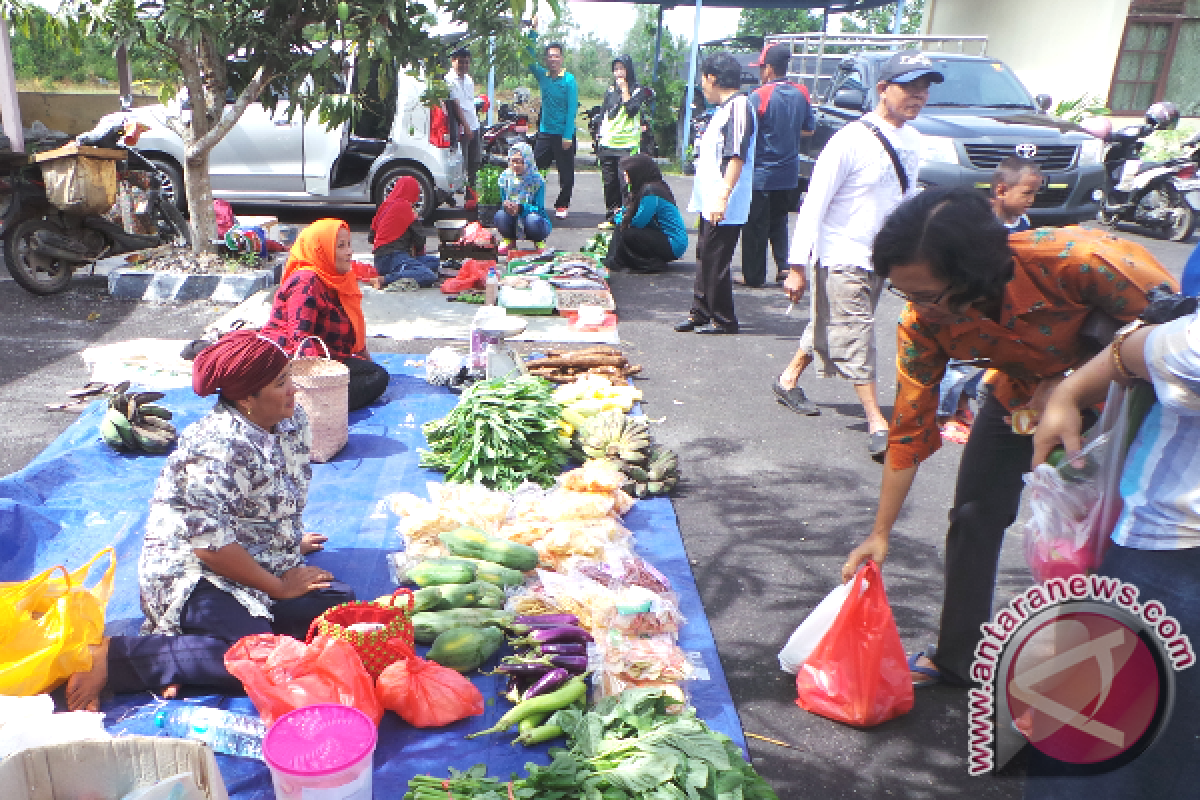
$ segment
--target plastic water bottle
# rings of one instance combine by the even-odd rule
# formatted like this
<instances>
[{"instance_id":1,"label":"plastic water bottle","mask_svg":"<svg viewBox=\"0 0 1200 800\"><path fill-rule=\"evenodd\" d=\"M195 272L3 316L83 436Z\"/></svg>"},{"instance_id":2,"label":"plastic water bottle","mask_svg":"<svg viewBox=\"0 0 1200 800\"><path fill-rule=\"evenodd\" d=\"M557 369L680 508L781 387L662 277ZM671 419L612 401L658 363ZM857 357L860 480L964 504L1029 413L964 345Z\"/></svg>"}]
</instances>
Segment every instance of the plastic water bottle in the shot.
<instances>
[{"instance_id":1,"label":"plastic water bottle","mask_svg":"<svg viewBox=\"0 0 1200 800\"><path fill-rule=\"evenodd\" d=\"M490 306L496 306L499 280L495 267L489 269L485 284L485 305Z\"/></svg>"},{"instance_id":2,"label":"plastic water bottle","mask_svg":"<svg viewBox=\"0 0 1200 800\"><path fill-rule=\"evenodd\" d=\"M262 759L262 741L267 729L257 716L201 706L185 705L159 711L155 718L156 726L162 729L165 735L176 738L186 738L206 742L216 753Z\"/></svg>"}]
</instances>

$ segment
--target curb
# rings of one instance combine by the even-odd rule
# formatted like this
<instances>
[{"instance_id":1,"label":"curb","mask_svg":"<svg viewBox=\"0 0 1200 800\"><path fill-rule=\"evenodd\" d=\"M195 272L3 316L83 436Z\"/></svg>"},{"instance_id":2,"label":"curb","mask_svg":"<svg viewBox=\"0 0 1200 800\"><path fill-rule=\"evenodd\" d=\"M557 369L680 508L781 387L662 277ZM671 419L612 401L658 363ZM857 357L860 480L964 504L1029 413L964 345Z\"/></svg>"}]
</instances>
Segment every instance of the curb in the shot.
<instances>
[{"instance_id":1,"label":"curb","mask_svg":"<svg viewBox=\"0 0 1200 800\"><path fill-rule=\"evenodd\" d=\"M135 300L160 304L167 303L184 303L199 300L208 300L215 303L236 305L255 293L274 284L275 278L272 270L258 270L237 274L223 274L207 273L195 274L156 272L142 270L118 269L110 272L108 276L108 288L110 295L118 299Z\"/></svg>"}]
</instances>

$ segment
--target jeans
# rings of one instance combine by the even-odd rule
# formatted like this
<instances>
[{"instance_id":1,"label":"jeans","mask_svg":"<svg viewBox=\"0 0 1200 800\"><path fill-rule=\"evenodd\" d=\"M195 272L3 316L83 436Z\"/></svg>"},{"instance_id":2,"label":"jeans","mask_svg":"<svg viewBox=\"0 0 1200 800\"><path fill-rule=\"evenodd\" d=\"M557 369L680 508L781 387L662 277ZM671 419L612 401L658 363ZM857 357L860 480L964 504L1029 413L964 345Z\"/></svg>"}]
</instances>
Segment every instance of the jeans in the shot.
<instances>
[{"instance_id":1,"label":"jeans","mask_svg":"<svg viewBox=\"0 0 1200 800\"><path fill-rule=\"evenodd\" d=\"M382 366L371 360L355 357L350 357L341 361L349 370L348 401L348 411L358 410L370 404L382 396L390 381L390 376Z\"/></svg>"},{"instance_id":2,"label":"jeans","mask_svg":"<svg viewBox=\"0 0 1200 800\"><path fill-rule=\"evenodd\" d=\"M604 194L605 208L610 217L628 201L628 191L623 177L620 173L619 164L621 159L630 155L631 150L623 149L601 148L599 159Z\"/></svg>"},{"instance_id":3,"label":"jeans","mask_svg":"<svg viewBox=\"0 0 1200 800\"><path fill-rule=\"evenodd\" d=\"M788 269L788 213L796 209L797 190L782 189L778 190L753 190L751 204L747 221L743 227L742 242L742 275L746 286L759 287L765 283L767 275L767 251L769 243L774 259L777 277Z\"/></svg>"},{"instance_id":4,"label":"jeans","mask_svg":"<svg viewBox=\"0 0 1200 800\"><path fill-rule=\"evenodd\" d=\"M558 173L560 190L554 205L555 209L569 207L572 195L575 175L575 157L576 147L574 143L570 150L563 148L563 136L539 132L536 137L534 145L535 165L544 175L551 163L555 163Z\"/></svg>"},{"instance_id":5,"label":"jeans","mask_svg":"<svg viewBox=\"0 0 1200 800\"><path fill-rule=\"evenodd\" d=\"M516 240L520 238L518 224L524 228L525 238L535 243L541 243L548 237L550 230L548 222L541 214L533 213L513 215L502 209L496 212L493 223L503 239Z\"/></svg>"},{"instance_id":6,"label":"jeans","mask_svg":"<svg viewBox=\"0 0 1200 800\"><path fill-rule=\"evenodd\" d=\"M964 394L970 397L978 397L978 390L985 372L979 368L959 366L952 362L947 367L944 377L939 388L939 404L937 412L938 417L949 417L956 415L959 405L960 399Z\"/></svg>"},{"instance_id":7,"label":"jeans","mask_svg":"<svg viewBox=\"0 0 1200 800\"><path fill-rule=\"evenodd\" d=\"M702 323L711 322L718 326L737 330L738 324L734 310L731 263L742 225L713 225L701 217L697 245L697 270L694 286L694 296L690 314L693 320Z\"/></svg>"},{"instance_id":8,"label":"jeans","mask_svg":"<svg viewBox=\"0 0 1200 800\"><path fill-rule=\"evenodd\" d=\"M377 257L375 263L375 268L386 286L403 277L415 280L419 286L426 288L433 285L438 278L439 258L433 255L415 257L401 251L393 251Z\"/></svg>"},{"instance_id":9,"label":"jeans","mask_svg":"<svg viewBox=\"0 0 1200 800\"><path fill-rule=\"evenodd\" d=\"M315 590L299 597L275 602L271 608L274 621L252 615L231 595L202 578L193 589L181 612L182 635L115 636L110 639L108 651L108 688L115 692L158 691L171 684L210 687L224 693L241 693L242 684L229 673L224 664L225 653L237 640L249 635L274 633L304 640L312 620L334 606L355 600L355 594L348 585L334 581L329 589Z\"/></svg>"}]
</instances>

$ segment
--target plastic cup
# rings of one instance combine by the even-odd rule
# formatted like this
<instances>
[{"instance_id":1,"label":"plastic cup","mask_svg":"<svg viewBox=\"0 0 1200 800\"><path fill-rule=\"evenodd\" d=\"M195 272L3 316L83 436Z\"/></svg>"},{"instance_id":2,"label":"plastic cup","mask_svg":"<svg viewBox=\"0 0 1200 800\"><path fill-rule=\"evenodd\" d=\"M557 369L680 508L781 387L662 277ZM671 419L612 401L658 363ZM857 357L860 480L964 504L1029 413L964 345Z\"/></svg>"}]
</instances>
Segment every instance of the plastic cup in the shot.
<instances>
[{"instance_id":1,"label":"plastic cup","mask_svg":"<svg viewBox=\"0 0 1200 800\"><path fill-rule=\"evenodd\" d=\"M370 717L357 709L336 704L317 704L289 712L278 718L266 734L263 744L263 756L270 769L277 800L371 800L373 756L378 733Z\"/></svg>"}]
</instances>

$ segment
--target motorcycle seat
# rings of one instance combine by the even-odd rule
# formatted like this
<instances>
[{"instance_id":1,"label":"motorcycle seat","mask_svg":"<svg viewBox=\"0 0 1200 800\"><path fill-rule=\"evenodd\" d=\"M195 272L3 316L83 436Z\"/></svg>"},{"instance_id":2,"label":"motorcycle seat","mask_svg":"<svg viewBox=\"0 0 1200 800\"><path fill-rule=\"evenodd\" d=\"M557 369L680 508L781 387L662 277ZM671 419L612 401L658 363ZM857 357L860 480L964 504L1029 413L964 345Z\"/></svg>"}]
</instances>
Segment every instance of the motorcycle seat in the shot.
<instances>
[{"instance_id":1,"label":"motorcycle seat","mask_svg":"<svg viewBox=\"0 0 1200 800\"><path fill-rule=\"evenodd\" d=\"M1138 168L1137 174L1141 174L1156 168L1163 166L1165 162L1142 162Z\"/></svg>"}]
</instances>

